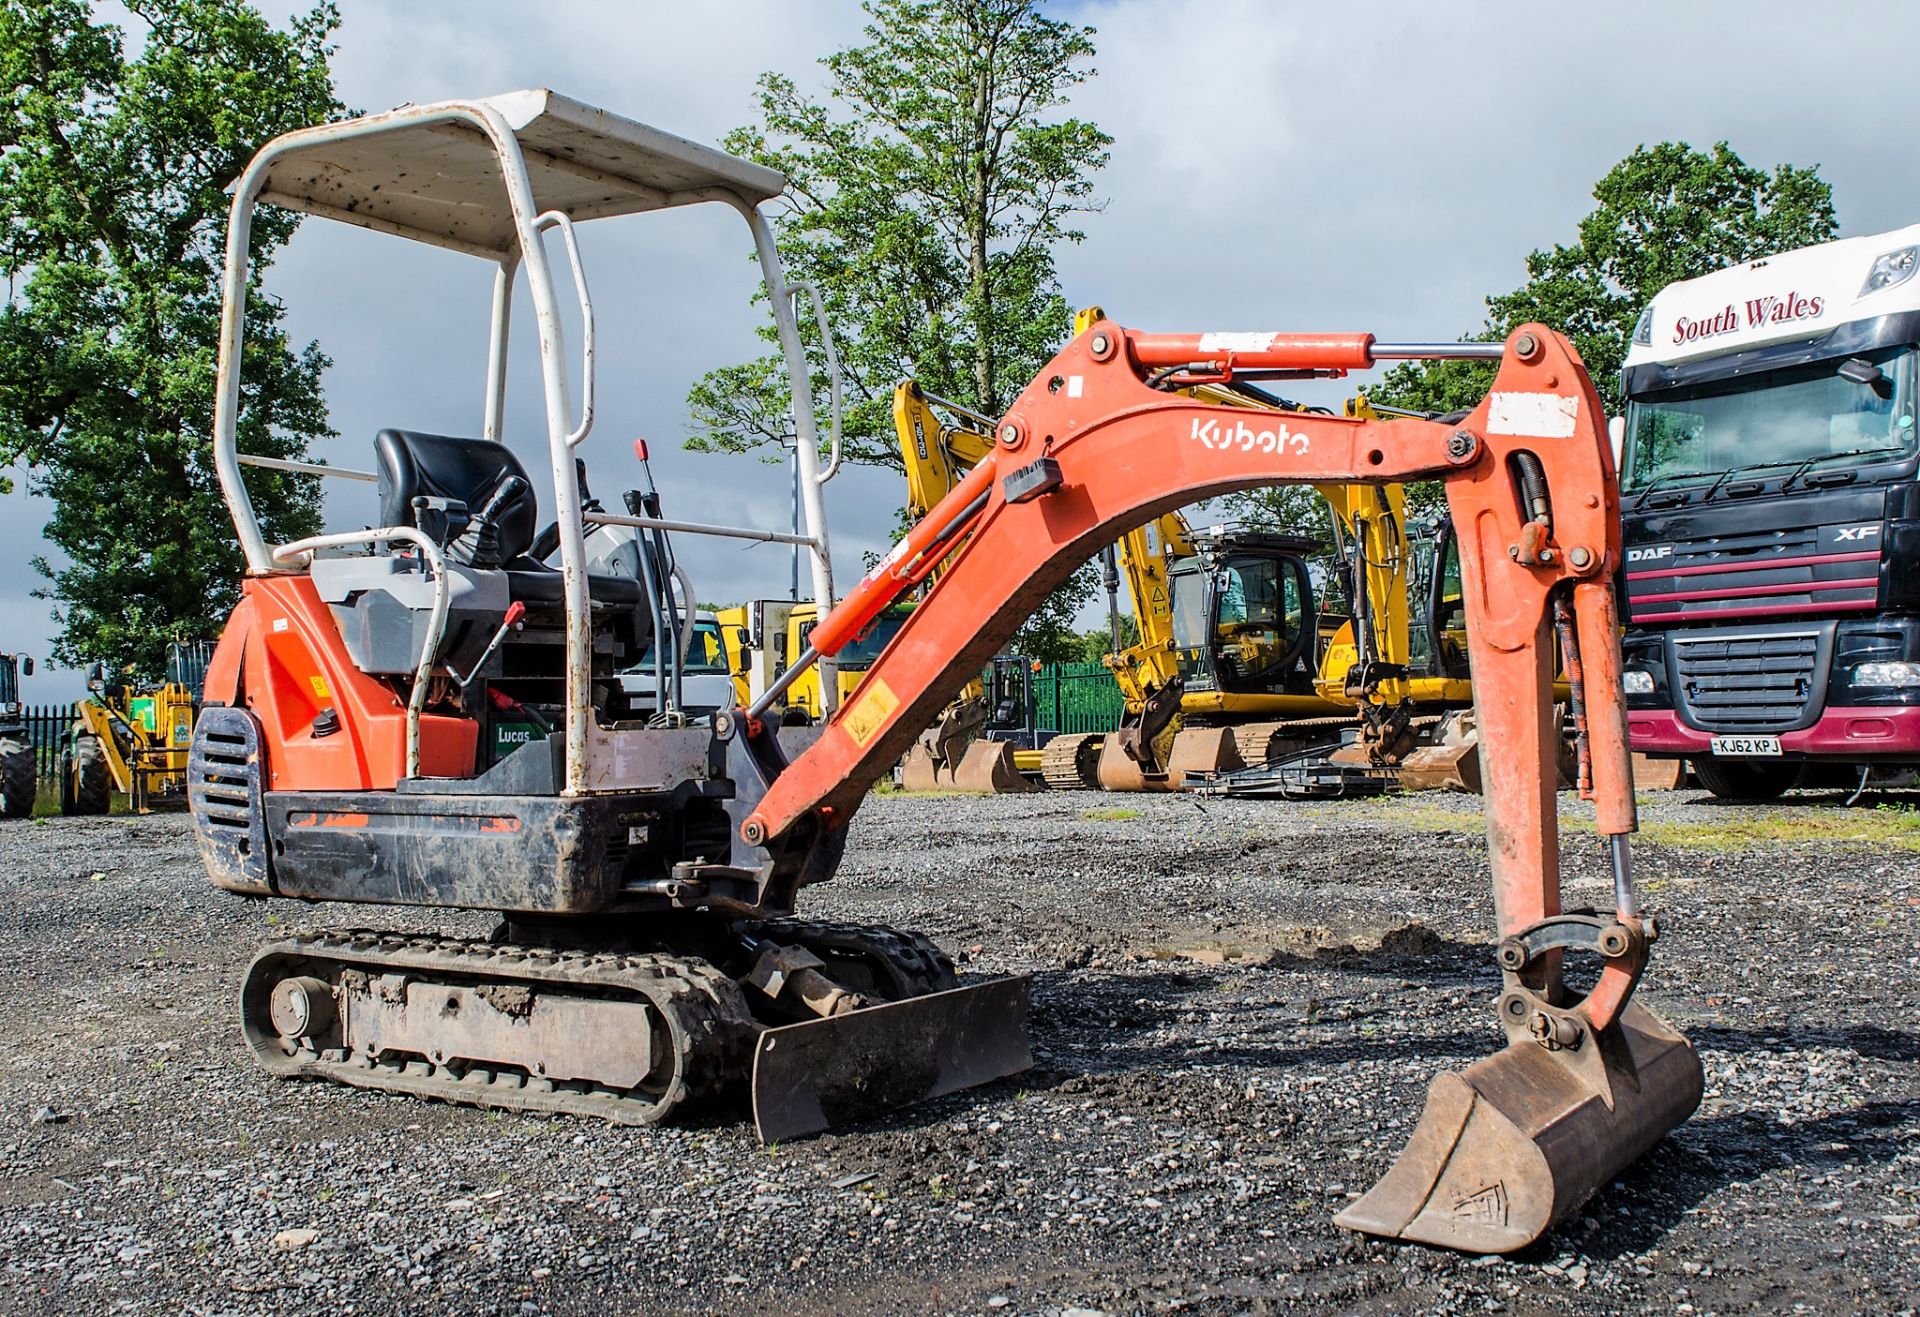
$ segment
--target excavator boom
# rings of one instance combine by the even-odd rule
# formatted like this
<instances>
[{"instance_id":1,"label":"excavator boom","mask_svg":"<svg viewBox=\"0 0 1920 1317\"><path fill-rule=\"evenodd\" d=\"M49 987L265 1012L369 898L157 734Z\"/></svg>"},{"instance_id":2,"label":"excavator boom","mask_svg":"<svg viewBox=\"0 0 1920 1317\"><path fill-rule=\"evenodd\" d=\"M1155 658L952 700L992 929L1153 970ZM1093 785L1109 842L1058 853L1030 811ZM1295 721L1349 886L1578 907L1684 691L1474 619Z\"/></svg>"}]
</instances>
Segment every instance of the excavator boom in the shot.
<instances>
[{"instance_id":1,"label":"excavator boom","mask_svg":"<svg viewBox=\"0 0 1920 1317\"><path fill-rule=\"evenodd\" d=\"M944 571L810 749L788 763L753 709L735 721L734 777L746 814L739 838L798 883L829 871L811 860L844 829L870 786L957 688L1079 564L1123 533L1181 504L1271 484L1443 480L1460 546L1503 987L1496 1013L1509 1041L1503 1052L1435 1081L1426 1113L1395 1168L1339 1219L1354 1229L1486 1252L1527 1245L1694 1111L1702 1090L1699 1063L1686 1039L1630 1000L1655 932L1634 899L1627 836L1635 829L1613 581L1620 560L1616 479L1598 397L1568 341L1540 325L1523 326L1504 343L1493 392L1459 424L1260 412L1208 404L1167 390L1268 370L1340 374L1395 357L1465 355L1470 348L1381 346L1369 335L1140 335L1104 320L1073 339L1014 403L995 429L995 448L817 626L812 646L830 656L943 559ZM1611 915L1566 914L1561 903L1550 684L1556 636L1584 719L1582 784L1613 865L1617 890ZM1563 981L1562 962L1574 952L1596 956L1601 969L1584 997Z\"/></svg>"}]
</instances>

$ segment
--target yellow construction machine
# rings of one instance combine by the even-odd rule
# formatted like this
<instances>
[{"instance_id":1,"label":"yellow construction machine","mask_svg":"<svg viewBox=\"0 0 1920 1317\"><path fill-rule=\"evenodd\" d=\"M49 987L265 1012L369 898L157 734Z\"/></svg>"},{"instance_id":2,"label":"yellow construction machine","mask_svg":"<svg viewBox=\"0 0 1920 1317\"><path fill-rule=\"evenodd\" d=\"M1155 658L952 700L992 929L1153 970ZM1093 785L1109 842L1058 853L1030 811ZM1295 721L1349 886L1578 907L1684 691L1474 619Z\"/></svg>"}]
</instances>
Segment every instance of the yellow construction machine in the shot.
<instances>
[{"instance_id":1,"label":"yellow construction machine","mask_svg":"<svg viewBox=\"0 0 1920 1317\"><path fill-rule=\"evenodd\" d=\"M1036 754L980 738L990 714L981 682L971 682L919 739L902 767L906 789L1009 790L1027 785L1018 770L1036 768L1047 785L1060 789L1153 790L1198 786L1224 793L1329 794L1384 786L1478 788L1457 558L1445 520L1410 536L1401 485L1315 485L1330 510L1341 602L1317 609L1310 556L1329 546L1309 537L1223 528L1198 532L1175 510L1127 533L1107 556L1110 609L1124 578L1139 638L1105 657L1123 696L1123 724L1112 733L1056 735ZM907 520L917 522L993 451L992 419L904 380L895 390L894 416L908 487ZM1296 411L1298 406L1246 385L1202 385L1182 391L1213 405ZM1350 418L1380 421L1386 411L1357 396L1344 405ZM1076 334L1103 316L1095 307L1077 316Z\"/></svg>"},{"instance_id":2,"label":"yellow construction machine","mask_svg":"<svg viewBox=\"0 0 1920 1317\"><path fill-rule=\"evenodd\" d=\"M212 645L209 641L176 641L168 646L165 681L150 690L136 691L131 685L108 685L105 666L97 661L88 669L88 696L74 705L74 721L59 756L62 813L70 815L107 814L114 790L127 796L135 813L148 813L157 800L185 798L191 738Z\"/></svg>"},{"instance_id":3,"label":"yellow construction machine","mask_svg":"<svg viewBox=\"0 0 1920 1317\"><path fill-rule=\"evenodd\" d=\"M1307 554L1322 546L1307 537L1219 531L1196 534L1176 511L1130 531L1108 557L1110 598L1125 578L1141 639L1105 659L1124 695L1124 723L1115 733L1056 736L1035 753L980 736L996 714L981 682L971 682L917 740L902 768L902 784L909 790L1017 791L1029 785L1020 770L1034 771L1054 787L1135 790L1179 786L1185 773L1242 767L1234 746L1236 727L1340 715L1343 707L1315 692L1314 681L1318 639ZM908 485L907 520L915 523L993 451L992 419L904 380L895 390L894 414Z\"/></svg>"},{"instance_id":4,"label":"yellow construction machine","mask_svg":"<svg viewBox=\"0 0 1920 1317\"><path fill-rule=\"evenodd\" d=\"M715 611L725 648L727 665L742 703L749 703L777 682L792 661L807 649L808 636L818 616L814 603L765 598ZM842 703L856 688L867 667L897 631L910 607L896 607L882 614L869 631L842 651L836 666L837 692ZM817 723L824 715L817 669L810 668L785 688L781 696L784 720L789 723Z\"/></svg>"}]
</instances>

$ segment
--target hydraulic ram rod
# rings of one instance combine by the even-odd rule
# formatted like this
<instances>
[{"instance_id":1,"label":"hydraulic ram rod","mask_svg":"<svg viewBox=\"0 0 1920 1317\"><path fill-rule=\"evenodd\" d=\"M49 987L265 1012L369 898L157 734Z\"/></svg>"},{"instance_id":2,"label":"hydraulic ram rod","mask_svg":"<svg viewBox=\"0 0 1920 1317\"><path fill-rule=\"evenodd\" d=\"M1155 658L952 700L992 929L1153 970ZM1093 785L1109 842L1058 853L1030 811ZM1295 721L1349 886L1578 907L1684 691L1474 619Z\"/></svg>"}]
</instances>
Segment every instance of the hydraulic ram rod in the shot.
<instances>
[{"instance_id":1,"label":"hydraulic ram rod","mask_svg":"<svg viewBox=\"0 0 1920 1317\"><path fill-rule=\"evenodd\" d=\"M1500 360L1506 346L1501 343L1380 343L1370 334L1300 334L1253 332L1204 333L1200 334L1136 334L1129 341L1133 359L1141 366L1151 368L1184 365L1197 362L1230 360L1236 369L1272 368L1345 371L1366 369L1383 360L1450 359Z\"/></svg>"}]
</instances>

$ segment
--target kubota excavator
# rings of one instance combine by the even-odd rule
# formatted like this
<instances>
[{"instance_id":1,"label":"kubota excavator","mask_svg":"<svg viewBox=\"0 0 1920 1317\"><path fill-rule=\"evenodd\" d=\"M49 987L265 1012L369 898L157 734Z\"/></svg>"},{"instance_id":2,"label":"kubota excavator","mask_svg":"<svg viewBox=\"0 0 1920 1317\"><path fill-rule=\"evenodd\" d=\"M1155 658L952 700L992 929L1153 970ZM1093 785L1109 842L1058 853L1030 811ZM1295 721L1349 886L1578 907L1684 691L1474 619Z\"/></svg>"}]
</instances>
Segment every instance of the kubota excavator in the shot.
<instances>
[{"instance_id":1,"label":"kubota excavator","mask_svg":"<svg viewBox=\"0 0 1920 1317\"><path fill-rule=\"evenodd\" d=\"M199 845L215 883L248 895L500 911L506 926L494 941L356 931L294 934L263 948L247 970L239 1002L245 1039L268 1071L479 1105L587 1114L639 1124L713 1107L748 1081L762 1137L792 1136L1016 1071L1027 1064L1025 978L956 985L951 966L925 938L793 919L800 889L833 877L868 789L1049 591L1117 535L1187 502L1274 483L1443 479L1456 527L1482 740L1504 1049L1434 1083L1418 1127L1392 1170L1338 1218L1347 1228L1480 1252L1516 1250L1535 1239L1692 1113L1702 1090L1689 1043L1633 997L1656 931L1635 900L1627 839L1634 828L1615 608L1617 486L1594 387L1567 341L1536 324L1495 345L1383 344L1366 334L1143 334L1103 320L1069 342L994 425L994 449L811 631L810 644L750 706L691 720L667 705L635 721L612 675L649 626L648 580L586 569L584 527L655 525L582 506L576 450L590 427L572 409L559 299L540 233L557 229L571 256L589 340L582 412L591 410L591 311L572 224L704 201L732 207L751 224L795 391L803 465L815 456L806 360L761 206L785 185L779 174L542 91L415 106L284 135L263 147L233 189L214 439L217 472L247 558L248 577L210 668L188 776ZM385 430L375 442L381 514L374 528L269 545L250 507L235 438L250 218L262 200L479 256L498 271L484 438ZM1495 390L1459 424L1248 413L1168 391L1196 381L1364 369L1384 360L1498 354ZM1581 779L1614 870L1614 902L1604 913L1562 910L1548 683L1553 643L1565 653L1583 745ZM506 312L516 264L525 274L540 338L555 552L537 559L532 477L501 438ZM767 714L799 675L831 659L938 563L966 541L808 747L792 752ZM498 715L533 716L553 732L491 758L483 727ZM826 526L809 498L806 546L823 574ZM1583 993L1561 971L1574 955L1599 966Z\"/></svg>"}]
</instances>

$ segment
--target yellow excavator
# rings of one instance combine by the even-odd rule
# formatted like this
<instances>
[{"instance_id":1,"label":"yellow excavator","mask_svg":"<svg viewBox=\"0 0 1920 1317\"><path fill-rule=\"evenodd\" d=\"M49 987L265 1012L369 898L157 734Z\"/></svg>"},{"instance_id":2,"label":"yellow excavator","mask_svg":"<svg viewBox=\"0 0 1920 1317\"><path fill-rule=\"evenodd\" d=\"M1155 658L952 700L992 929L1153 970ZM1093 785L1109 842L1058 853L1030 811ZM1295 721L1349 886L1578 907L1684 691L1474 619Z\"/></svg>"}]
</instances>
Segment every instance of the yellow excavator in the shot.
<instances>
[{"instance_id":1,"label":"yellow excavator","mask_svg":"<svg viewBox=\"0 0 1920 1317\"><path fill-rule=\"evenodd\" d=\"M1039 785L1022 772L1038 772L1040 753L983 735L997 715L984 678L969 681L917 740L900 765L900 787L913 792L952 790L973 793L1005 793L1038 789ZM908 488L906 521L917 522L993 451L993 420L952 401L927 394L914 381L903 381L894 391L893 412ZM930 573L929 583L939 580L947 565L945 560ZM943 423L941 412L954 419Z\"/></svg>"},{"instance_id":2,"label":"yellow excavator","mask_svg":"<svg viewBox=\"0 0 1920 1317\"><path fill-rule=\"evenodd\" d=\"M1125 718L1116 733L1056 736L1037 753L979 737L991 714L980 682L970 683L918 739L902 768L902 785L909 790L1015 791L1028 785L1022 769L1057 787L1133 790L1178 787L1186 773L1242 767L1233 742L1238 726L1322 718L1345 723L1342 704L1315 691L1315 663L1319 647L1308 554L1323 545L1305 536L1194 531L1175 511L1127 533L1107 559L1110 601L1124 575L1141 639L1106 658L1124 697ZM904 381L895 389L894 414L908 485L908 520L917 521L993 450L991 419Z\"/></svg>"},{"instance_id":3,"label":"yellow excavator","mask_svg":"<svg viewBox=\"0 0 1920 1317\"><path fill-rule=\"evenodd\" d=\"M1404 491L1397 485L1318 486L1329 507L1350 617L1315 611L1308 555L1327 546L1308 537L1219 529L1197 533L1174 511L1126 534L1108 557L1110 599L1125 579L1140 637L1105 659L1122 692L1125 714L1116 732L1056 736L1038 753L1040 776L1059 789L1151 790L1200 785L1215 791L1325 794L1383 785L1476 787L1477 781L1461 626L1457 563L1444 522L1415 541L1408 534ZM909 517L916 521L992 450L991 420L906 381L896 389L893 409L909 486ZM919 739L902 772L907 789L1006 790L1026 765L1000 743L977 740L985 714L979 683L972 683ZM1288 406L1260 395L1202 386L1206 402L1251 407ZM1346 403L1349 416L1377 419L1381 413L1359 397Z\"/></svg>"},{"instance_id":4,"label":"yellow excavator","mask_svg":"<svg viewBox=\"0 0 1920 1317\"><path fill-rule=\"evenodd\" d=\"M724 646L727 665L743 708L779 679L793 659L805 651L808 635L817 619L814 603L767 598L715 611ZM896 607L883 612L869 631L848 645L836 660L836 683L841 703L854 691L868 666L898 630L910 607ZM815 723L824 716L817 669L810 668L786 688L782 696L783 718L790 723Z\"/></svg>"}]
</instances>

